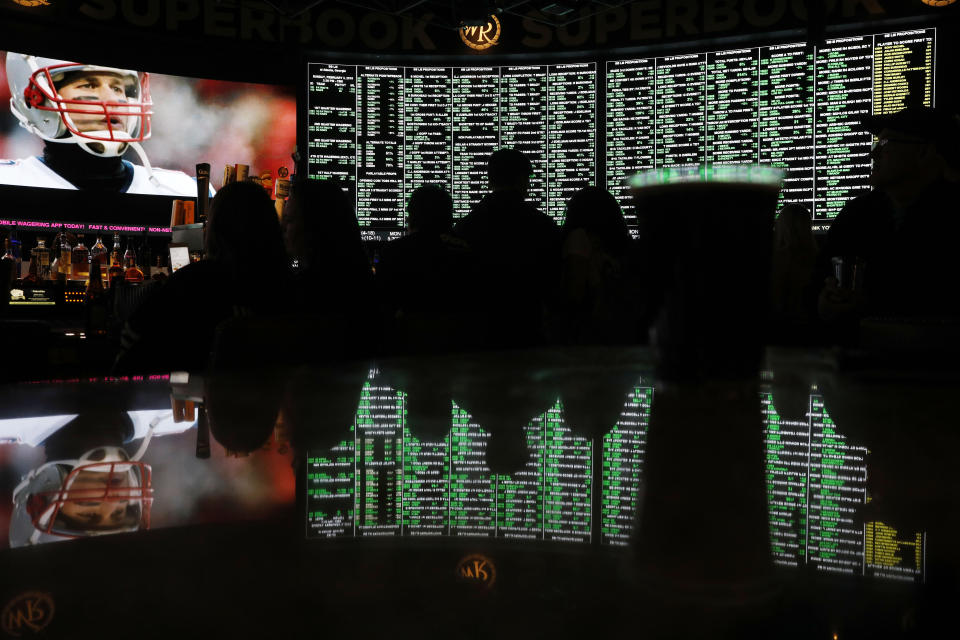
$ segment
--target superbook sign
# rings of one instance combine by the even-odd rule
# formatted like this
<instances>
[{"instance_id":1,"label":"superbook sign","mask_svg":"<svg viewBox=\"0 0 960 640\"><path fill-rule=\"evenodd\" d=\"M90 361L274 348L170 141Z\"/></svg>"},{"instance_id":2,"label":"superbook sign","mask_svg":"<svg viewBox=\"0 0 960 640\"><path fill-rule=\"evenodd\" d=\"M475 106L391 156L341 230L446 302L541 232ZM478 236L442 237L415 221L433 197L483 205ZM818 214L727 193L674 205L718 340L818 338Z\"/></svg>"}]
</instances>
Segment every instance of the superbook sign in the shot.
<instances>
[{"instance_id":1,"label":"superbook sign","mask_svg":"<svg viewBox=\"0 0 960 640\"><path fill-rule=\"evenodd\" d=\"M437 25L440 16L430 11L399 16L358 10L350 6L329 1L291 18L280 14L267 3L253 0L87 0L82 2L58 3L28 9L8 0L1 6L25 14L56 16L60 20L122 25L149 31L256 42L299 45L305 48L349 51L472 52L457 31ZM583 8L583 19L563 27L554 27L537 20L544 17L532 10L523 16L498 15L503 29L497 52L559 50L578 48L642 45L671 40L693 39L804 27L808 21L808 0L640 0L593 15ZM941 15L958 7L937 8L917 2L908 3L892 0L827 0L824 9L826 21L831 24L886 19L908 14Z\"/></svg>"}]
</instances>

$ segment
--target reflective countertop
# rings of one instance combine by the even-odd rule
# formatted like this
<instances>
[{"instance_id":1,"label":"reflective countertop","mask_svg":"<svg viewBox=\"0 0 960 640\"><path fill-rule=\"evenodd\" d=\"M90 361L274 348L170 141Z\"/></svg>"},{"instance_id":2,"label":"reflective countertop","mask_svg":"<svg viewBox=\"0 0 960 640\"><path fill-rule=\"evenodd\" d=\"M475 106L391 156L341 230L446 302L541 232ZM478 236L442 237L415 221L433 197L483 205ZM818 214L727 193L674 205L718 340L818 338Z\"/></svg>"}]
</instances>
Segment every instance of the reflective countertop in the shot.
<instances>
[{"instance_id":1,"label":"reflective countertop","mask_svg":"<svg viewBox=\"0 0 960 640\"><path fill-rule=\"evenodd\" d=\"M128 378L38 381L0 386L0 631L11 637L128 637L127 632L245 637L319 637L326 634L560 636L632 632L657 637L928 637L948 616L956 592L958 515L956 372L905 366L856 366L828 351L770 350L759 379L658 385L648 351L642 348L557 349L353 362L324 366L197 375L178 373ZM95 613L112 600L107 618Z\"/></svg>"}]
</instances>

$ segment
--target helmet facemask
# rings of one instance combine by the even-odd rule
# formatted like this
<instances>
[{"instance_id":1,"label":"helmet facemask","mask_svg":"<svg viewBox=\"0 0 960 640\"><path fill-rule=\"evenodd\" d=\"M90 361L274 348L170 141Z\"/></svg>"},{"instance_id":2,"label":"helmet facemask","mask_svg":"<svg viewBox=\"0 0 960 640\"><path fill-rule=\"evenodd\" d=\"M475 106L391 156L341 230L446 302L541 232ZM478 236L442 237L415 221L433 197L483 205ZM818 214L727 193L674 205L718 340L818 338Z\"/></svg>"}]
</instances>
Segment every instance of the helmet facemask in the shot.
<instances>
[{"instance_id":1,"label":"helmet facemask","mask_svg":"<svg viewBox=\"0 0 960 640\"><path fill-rule=\"evenodd\" d=\"M150 95L148 74L139 75L134 71L65 62L39 67L32 57L24 56L31 72L20 101L14 96L14 113L25 127L45 140L61 143L76 143L87 152L97 157L114 157L123 155L131 143L138 143L149 138L151 133L152 101ZM65 98L58 89L78 74L105 75L117 76L123 83L125 97L121 100L104 100L94 95L77 98ZM103 127L93 129L77 124L95 120ZM53 118L36 117L29 111L55 113Z\"/></svg>"},{"instance_id":2,"label":"helmet facemask","mask_svg":"<svg viewBox=\"0 0 960 640\"><path fill-rule=\"evenodd\" d=\"M59 487L32 493L27 500L27 510L37 533L63 538L72 538L126 532L149 527L152 499L151 470L149 466L138 461L131 461L124 450L118 447L101 447L87 453L77 461L48 463L59 467L62 479Z\"/></svg>"}]
</instances>

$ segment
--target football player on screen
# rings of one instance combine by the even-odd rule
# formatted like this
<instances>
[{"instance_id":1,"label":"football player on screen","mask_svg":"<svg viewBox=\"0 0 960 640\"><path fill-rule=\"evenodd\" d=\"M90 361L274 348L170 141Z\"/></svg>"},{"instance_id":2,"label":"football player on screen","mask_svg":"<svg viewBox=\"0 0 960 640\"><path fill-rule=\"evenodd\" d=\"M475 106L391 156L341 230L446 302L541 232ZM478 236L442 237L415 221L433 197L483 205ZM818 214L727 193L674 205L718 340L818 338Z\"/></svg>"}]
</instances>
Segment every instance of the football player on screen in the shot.
<instances>
[{"instance_id":1,"label":"football player on screen","mask_svg":"<svg viewBox=\"0 0 960 640\"><path fill-rule=\"evenodd\" d=\"M153 494L151 466L140 461L158 428L164 429L174 418L169 411L139 411L132 414L119 410L94 410L84 414L43 417L18 421L24 423L18 433L18 441L27 442L36 438L37 431L43 434L41 443L48 461L26 473L13 491L13 510L10 517L9 542L11 547L29 546L71 539L136 531L149 528ZM123 444L139 438L141 442L135 454L130 454Z\"/></svg>"},{"instance_id":2,"label":"football player on screen","mask_svg":"<svg viewBox=\"0 0 960 640\"><path fill-rule=\"evenodd\" d=\"M16 160L0 160L0 184L69 189L90 189L141 194L197 196L196 180L182 172L152 168L140 143L151 136L152 103L149 88L149 75L131 70L77 63L7 52L6 70L11 96L11 110L21 126L45 141L43 155ZM139 155L142 166L121 159L130 147Z\"/></svg>"}]
</instances>

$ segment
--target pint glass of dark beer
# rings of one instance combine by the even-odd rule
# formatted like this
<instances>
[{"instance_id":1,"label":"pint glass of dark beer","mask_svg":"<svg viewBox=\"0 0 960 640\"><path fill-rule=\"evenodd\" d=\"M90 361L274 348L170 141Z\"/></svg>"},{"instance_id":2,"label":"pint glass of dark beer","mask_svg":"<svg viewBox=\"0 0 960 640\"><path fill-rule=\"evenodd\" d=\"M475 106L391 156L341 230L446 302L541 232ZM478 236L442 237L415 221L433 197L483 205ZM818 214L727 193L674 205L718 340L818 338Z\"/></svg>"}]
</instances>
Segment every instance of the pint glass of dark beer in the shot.
<instances>
[{"instance_id":1,"label":"pint glass of dark beer","mask_svg":"<svg viewBox=\"0 0 960 640\"><path fill-rule=\"evenodd\" d=\"M756 376L762 356L766 326L773 220L783 174L779 169L757 166L722 165L661 168L638 174L628 180L638 213L640 260L646 271L645 315L658 365L659 378L680 381L707 378L735 378Z\"/></svg>"}]
</instances>

